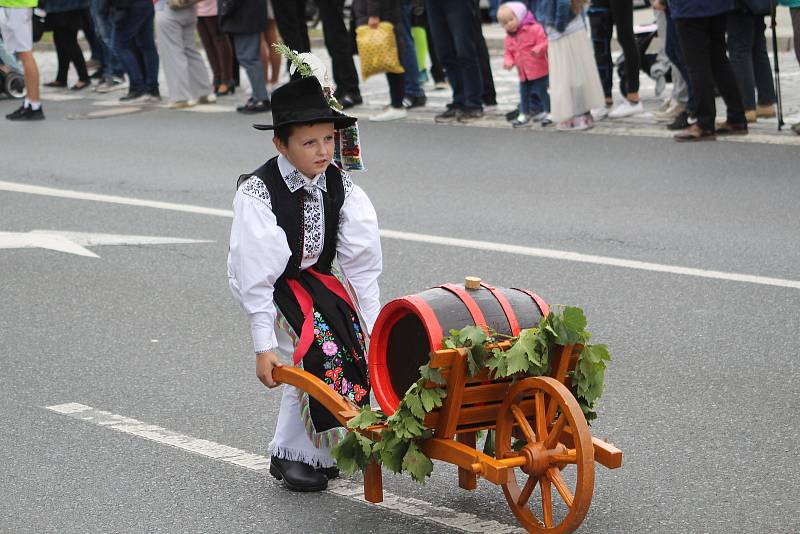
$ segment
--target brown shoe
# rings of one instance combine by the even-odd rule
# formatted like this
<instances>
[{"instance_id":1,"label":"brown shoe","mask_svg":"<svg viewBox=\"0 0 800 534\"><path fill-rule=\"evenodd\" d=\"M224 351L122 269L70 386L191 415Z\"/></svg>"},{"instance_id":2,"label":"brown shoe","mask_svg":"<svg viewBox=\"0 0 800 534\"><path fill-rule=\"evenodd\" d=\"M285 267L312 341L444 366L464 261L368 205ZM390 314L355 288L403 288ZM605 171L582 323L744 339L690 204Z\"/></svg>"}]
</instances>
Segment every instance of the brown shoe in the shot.
<instances>
[{"instance_id":1,"label":"brown shoe","mask_svg":"<svg viewBox=\"0 0 800 534\"><path fill-rule=\"evenodd\" d=\"M730 123L726 121L725 122L717 124L715 129L717 135L746 135L748 131L747 123Z\"/></svg>"},{"instance_id":2,"label":"brown shoe","mask_svg":"<svg viewBox=\"0 0 800 534\"><path fill-rule=\"evenodd\" d=\"M746 110L745 113L746 122L749 124L752 123L756 123L758 115L756 110Z\"/></svg>"},{"instance_id":3,"label":"brown shoe","mask_svg":"<svg viewBox=\"0 0 800 534\"><path fill-rule=\"evenodd\" d=\"M696 123L690 126L686 129L674 136L674 140L678 142L712 141L716 139L715 132L704 130Z\"/></svg>"},{"instance_id":4,"label":"brown shoe","mask_svg":"<svg viewBox=\"0 0 800 534\"><path fill-rule=\"evenodd\" d=\"M758 105L756 111L757 117L762 118L772 118L776 116L776 111L774 105Z\"/></svg>"}]
</instances>

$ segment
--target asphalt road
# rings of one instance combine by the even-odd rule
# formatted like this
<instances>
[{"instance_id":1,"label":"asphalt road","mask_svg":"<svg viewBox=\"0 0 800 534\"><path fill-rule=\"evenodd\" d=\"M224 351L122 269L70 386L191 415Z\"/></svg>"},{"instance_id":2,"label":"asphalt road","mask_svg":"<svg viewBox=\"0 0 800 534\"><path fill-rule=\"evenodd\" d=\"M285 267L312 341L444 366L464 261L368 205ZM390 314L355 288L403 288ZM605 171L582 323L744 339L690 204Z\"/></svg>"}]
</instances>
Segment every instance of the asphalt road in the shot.
<instances>
[{"instance_id":1,"label":"asphalt road","mask_svg":"<svg viewBox=\"0 0 800 534\"><path fill-rule=\"evenodd\" d=\"M284 491L266 475L54 413L45 407L75 402L262 455L273 430L279 396L256 381L246 320L228 292L225 270L229 218L5 191L0 187L0 233L42 230L185 238L212 243L89 247L100 259L41 249L0 249L0 509L0 532L458 532L439 523L329 493L301 496ZM383 239L382 301L475 274L497 285L532 288L550 302L583 306L596 340L607 343L614 356L593 434L608 438L625 451L625 466L612 472L599 466L592 506L580 532L796 532L800 513L799 352L800 289L387 239ZM800 189L797 147L714 142L689 147L653 138L561 134L415 124L362 125L368 172L355 178L373 199L383 228L800 281ZM78 101L50 104L45 124L0 124L0 180L85 192L229 209L237 176L274 154L269 136L249 128L244 117L155 110L102 120L63 120L92 106ZM475 493L458 490L453 467L440 463L424 488L403 477L384 476L387 492L515 526L500 489L483 482Z\"/></svg>"}]
</instances>

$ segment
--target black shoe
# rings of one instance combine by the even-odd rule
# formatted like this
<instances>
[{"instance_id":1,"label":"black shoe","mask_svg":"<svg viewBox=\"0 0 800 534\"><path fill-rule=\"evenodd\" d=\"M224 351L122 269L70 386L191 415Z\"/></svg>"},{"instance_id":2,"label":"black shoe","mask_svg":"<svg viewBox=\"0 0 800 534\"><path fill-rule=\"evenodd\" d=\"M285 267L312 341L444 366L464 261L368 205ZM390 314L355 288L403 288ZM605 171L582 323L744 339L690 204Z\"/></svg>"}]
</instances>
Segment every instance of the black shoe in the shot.
<instances>
[{"instance_id":1,"label":"black shoe","mask_svg":"<svg viewBox=\"0 0 800 534\"><path fill-rule=\"evenodd\" d=\"M420 95L416 96L408 96L403 99L403 108L410 109L418 107L422 107L426 105L427 99L425 95Z\"/></svg>"},{"instance_id":2,"label":"black shoe","mask_svg":"<svg viewBox=\"0 0 800 534\"><path fill-rule=\"evenodd\" d=\"M505 115L505 119L510 122L514 120L518 117L519 113L519 106L512 111L506 113Z\"/></svg>"},{"instance_id":3,"label":"black shoe","mask_svg":"<svg viewBox=\"0 0 800 534\"><path fill-rule=\"evenodd\" d=\"M449 123L458 120L461 110L453 107L449 107L446 111L435 116L433 120L437 123Z\"/></svg>"},{"instance_id":4,"label":"black shoe","mask_svg":"<svg viewBox=\"0 0 800 534\"><path fill-rule=\"evenodd\" d=\"M266 100L262 101L257 101L251 98L247 102L245 105L237 107L237 112L245 114L254 114L258 113L267 112L271 110L271 105L270 101Z\"/></svg>"},{"instance_id":5,"label":"black shoe","mask_svg":"<svg viewBox=\"0 0 800 534\"><path fill-rule=\"evenodd\" d=\"M671 124L667 125L667 129L673 131L680 130L684 130L690 126L689 120L689 116L688 112L684 111L677 116Z\"/></svg>"},{"instance_id":6,"label":"black shoe","mask_svg":"<svg viewBox=\"0 0 800 534\"><path fill-rule=\"evenodd\" d=\"M327 479L330 480L338 478L340 474L338 467L334 466L329 468L317 468L316 471L326 476Z\"/></svg>"},{"instance_id":7,"label":"black shoe","mask_svg":"<svg viewBox=\"0 0 800 534\"><path fill-rule=\"evenodd\" d=\"M481 109L477 108L475 109L463 110L458 117L458 122L463 123L469 123L474 122L484 117L484 113Z\"/></svg>"},{"instance_id":8,"label":"black shoe","mask_svg":"<svg viewBox=\"0 0 800 534\"><path fill-rule=\"evenodd\" d=\"M23 104L20 108L11 113L6 115L6 119L13 121L23 121L42 120L45 118L42 107L36 110Z\"/></svg>"},{"instance_id":9,"label":"black shoe","mask_svg":"<svg viewBox=\"0 0 800 534\"><path fill-rule=\"evenodd\" d=\"M301 462L281 459L271 456L270 474L278 480L283 480L288 490L302 492L311 492L322 491L328 488L328 478L310 465Z\"/></svg>"},{"instance_id":10,"label":"black shoe","mask_svg":"<svg viewBox=\"0 0 800 534\"><path fill-rule=\"evenodd\" d=\"M350 93L346 93L341 96L337 98L343 109L348 109L363 103L363 99L360 94Z\"/></svg>"},{"instance_id":11,"label":"black shoe","mask_svg":"<svg viewBox=\"0 0 800 534\"><path fill-rule=\"evenodd\" d=\"M129 90L127 94L119 98L119 102L131 102L136 101L147 100L148 96L150 96L146 92L138 90Z\"/></svg>"},{"instance_id":12,"label":"black shoe","mask_svg":"<svg viewBox=\"0 0 800 534\"><path fill-rule=\"evenodd\" d=\"M161 101L162 99L160 92L158 88L147 91L148 99L150 101Z\"/></svg>"}]
</instances>

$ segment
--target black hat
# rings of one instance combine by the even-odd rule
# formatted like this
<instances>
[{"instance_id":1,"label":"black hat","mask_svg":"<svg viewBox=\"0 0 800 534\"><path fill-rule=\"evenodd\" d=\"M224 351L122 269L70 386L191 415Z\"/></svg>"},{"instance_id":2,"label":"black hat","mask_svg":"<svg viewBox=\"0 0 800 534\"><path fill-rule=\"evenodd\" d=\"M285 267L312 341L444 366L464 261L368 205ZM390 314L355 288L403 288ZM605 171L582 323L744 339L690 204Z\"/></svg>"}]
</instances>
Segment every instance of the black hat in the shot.
<instances>
[{"instance_id":1,"label":"black hat","mask_svg":"<svg viewBox=\"0 0 800 534\"><path fill-rule=\"evenodd\" d=\"M281 126L299 123L309 123L332 122L336 130L352 126L358 119L346 115L331 108L319 82L317 78L312 76L293 80L275 90L272 95L271 101L273 121L272 125L256 124L252 126L259 130L272 130Z\"/></svg>"}]
</instances>

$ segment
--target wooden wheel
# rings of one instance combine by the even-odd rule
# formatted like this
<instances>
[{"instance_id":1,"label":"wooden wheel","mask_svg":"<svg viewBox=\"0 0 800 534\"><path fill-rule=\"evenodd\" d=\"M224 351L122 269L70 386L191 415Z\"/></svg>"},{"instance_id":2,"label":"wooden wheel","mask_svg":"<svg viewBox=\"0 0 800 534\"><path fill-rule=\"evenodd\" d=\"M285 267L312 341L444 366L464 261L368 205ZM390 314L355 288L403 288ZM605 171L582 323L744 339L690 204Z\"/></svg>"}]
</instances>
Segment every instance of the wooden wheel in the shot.
<instances>
[{"instance_id":1,"label":"wooden wheel","mask_svg":"<svg viewBox=\"0 0 800 534\"><path fill-rule=\"evenodd\" d=\"M498 414L496 441L496 455L498 459L522 457L527 461L520 469L509 469L507 482L503 484L503 490L512 512L528 532L555 534L573 532L582 522L590 505L594 483L594 464L592 440L585 418L575 397L561 382L549 377L529 377L518 382L510 388ZM571 433L575 449L568 449L558 438L565 432ZM516 436L522 437L526 443L517 451L512 446L512 440ZM538 485L539 497L535 498L535 490ZM518 482L518 473L522 483Z\"/></svg>"}]
</instances>

